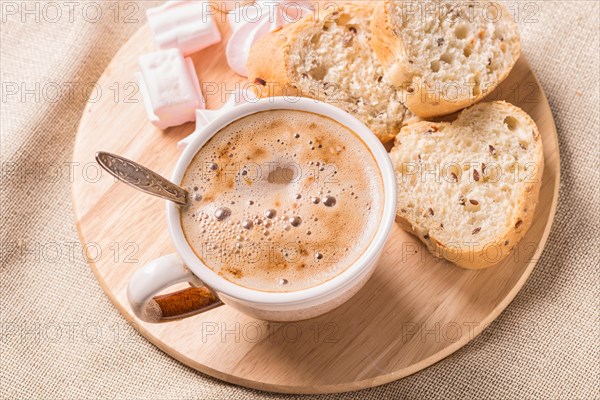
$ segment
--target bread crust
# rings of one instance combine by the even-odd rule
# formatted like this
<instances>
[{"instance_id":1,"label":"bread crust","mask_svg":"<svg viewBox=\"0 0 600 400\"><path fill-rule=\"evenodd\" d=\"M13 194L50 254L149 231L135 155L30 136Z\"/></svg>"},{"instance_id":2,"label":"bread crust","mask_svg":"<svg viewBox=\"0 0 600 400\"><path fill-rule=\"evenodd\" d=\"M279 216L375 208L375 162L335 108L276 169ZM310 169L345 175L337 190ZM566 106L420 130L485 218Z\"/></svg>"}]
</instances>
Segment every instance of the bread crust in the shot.
<instances>
[{"instance_id":1,"label":"bread crust","mask_svg":"<svg viewBox=\"0 0 600 400\"><path fill-rule=\"evenodd\" d=\"M416 115L422 118L433 118L450 114L479 102L487 95L491 93L509 74L520 55L520 42L519 35L509 44L512 51L512 60L506 69L502 71L498 78L491 86L487 86L481 93L475 96L470 95L465 97L449 100L439 93L434 93L424 90L424 86L427 86L428 82L415 82L413 76L420 74L408 61L406 56L407 52L400 36L394 33L394 27L386 5L400 0L384 0L376 7L371 23L371 30L373 34L372 46L377 56L384 67L391 82L399 88L405 90L406 96L404 100L406 107ZM500 3L494 3L503 8L502 18L506 24L513 23L511 15L506 6Z\"/></svg>"},{"instance_id":2,"label":"bread crust","mask_svg":"<svg viewBox=\"0 0 600 400\"><path fill-rule=\"evenodd\" d=\"M248 79L256 85L256 93L259 97L278 96L305 96L294 84L294 73L289 62L293 42L298 35L315 24L324 21L333 13L341 9L336 7L332 9L326 8L317 13L310 14L298 21L284 26L279 30L266 35L259 39L250 50L247 65ZM339 7L352 8L353 12L365 13L366 5L343 5ZM266 85L261 84L264 81Z\"/></svg>"},{"instance_id":3,"label":"bread crust","mask_svg":"<svg viewBox=\"0 0 600 400\"><path fill-rule=\"evenodd\" d=\"M509 255L511 251L525 235L532 224L536 207L539 200L539 193L542 183L544 164L544 158L542 142L537 126L531 117L521 109L509 103L502 101L497 101L489 104L494 104L510 108L512 112L522 115L528 122L528 127L532 130L536 145L535 163L538 167L531 184L527 185L522 196L518 199L517 208L521 213L511 223L510 228L497 235L493 242L502 250L501 257L492 259L488 256L487 252L491 243L489 242L466 249L444 243L437 239L435 233L413 221L408 214L403 215L399 208L396 214L396 221L403 229L419 238L434 255L445 259L465 269L485 269L498 264ZM408 134L411 129L426 129L431 126L432 122L421 121L403 128L397 137L397 142L404 135ZM442 122L435 124L450 126L454 123ZM392 157L395 149L391 150Z\"/></svg>"},{"instance_id":4,"label":"bread crust","mask_svg":"<svg viewBox=\"0 0 600 400\"><path fill-rule=\"evenodd\" d=\"M359 4L342 2L333 7L324 7L317 13L310 14L299 21L285 26L279 30L266 35L257 41L250 50L247 66L249 81L254 83L253 88L257 96L262 98L271 96L306 97L313 97L310 93L302 91L295 83L297 81L293 68L290 64L290 57L293 50L295 40L305 31L318 24L322 24L335 13L349 12L349 14L370 18L373 12L374 4L369 2ZM378 129L370 127L378 138L384 143L392 140L398 132L398 128Z\"/></svg>"},{"instance_id":5,"label":"bread crust","mask_svg":"<svg viewBox=\"0 0 600 400\"><path fill-rule=\"evenodd\" d=\"M295 97L300 95L299 91L291 84L293 79L290 67L288 62L291 46L291 41L295 33L305 28L308 21L302 20L294 24L289 24L278 30L262 37L251 47L247 64L248 80L254 84L253 88L257 96L262 98L266 97L285 96Z\"/></svg>"},{"instance_id":6,"label":"bread crust","mask_svg":"<svg viewBox=\"0 0 600 400\"><path fill-rule=\"evenodd\" d=\"M403 52L403 46L399 43L395 34L393 33L392 24L388 22L388 13L386 9L387 1L381 1L376 7L371 22L371 27L372 35L371 46L375 52L379 60L386 70L394 68L396 53L401 56Z\"/></svg>"}]
</instances>

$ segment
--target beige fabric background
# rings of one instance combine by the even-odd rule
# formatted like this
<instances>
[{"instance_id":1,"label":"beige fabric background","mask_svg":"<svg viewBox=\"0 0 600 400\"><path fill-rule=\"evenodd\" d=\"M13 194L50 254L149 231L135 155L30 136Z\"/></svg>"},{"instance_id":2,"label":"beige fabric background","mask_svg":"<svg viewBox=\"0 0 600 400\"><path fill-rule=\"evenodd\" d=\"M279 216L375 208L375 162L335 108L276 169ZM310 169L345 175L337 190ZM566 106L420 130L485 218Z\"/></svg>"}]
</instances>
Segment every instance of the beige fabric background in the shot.
<instances>
[{"instance_id":1,"label":"beige fabric background","mask_svg":"<svg viewBox=\"0 0 600 400\"><path fill-rule=\"evenodd\" d=\"M1 142L2 180L0 191L2 261L0 271L0 394L2 398L142 398L146 399L185 398L295 398L250 390L224 383L199 373L168 357L131 329L104 295L81 255L73 220L68 171L76 128L87 98L80 93L85 84L95 82L120 46L145 20L144 10L154 2L96 2L86 8L87 3L75 2L73 15L65 3L58 2L62 17L47 3L2 1L1 48L2 97L1 110ZM599 273L599 112L599 4L595 1L530 2L536 22L521 22L524 52L545 89L555 116L559 134L562 163L562 183L556 220L544 253L527 284L506 311L478 338L453 355L431 367L406 379L369 390L320 398L516 398L600 398ZM55 98L56 84L67 93ZM96 23L96 4L102 9L102 17ZM138 23L123 22L129 12ZM67 90L68 82L75 82L75 94ZM28 94L22 98L25 89L32 89L38 95ZM115 7L121 11L115 23Z\"/></svg>"}]
</instances>

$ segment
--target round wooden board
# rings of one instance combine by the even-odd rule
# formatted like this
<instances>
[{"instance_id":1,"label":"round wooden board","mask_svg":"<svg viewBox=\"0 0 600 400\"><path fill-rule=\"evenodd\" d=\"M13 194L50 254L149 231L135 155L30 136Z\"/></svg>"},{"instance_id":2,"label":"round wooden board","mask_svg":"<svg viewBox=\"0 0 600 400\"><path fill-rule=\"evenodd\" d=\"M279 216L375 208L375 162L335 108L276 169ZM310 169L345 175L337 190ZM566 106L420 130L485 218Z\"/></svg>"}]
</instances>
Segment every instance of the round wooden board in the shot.
<instances>
[{"instance_id":1,"label":"round wooden board","mask_svg":"<svg viewBox=\"0 0 600 400\"><path fill-rule=\"evenodd\" d=\"M319 318L293 323L271 323L254 320L226 306L181 321L163 324L146 324L134 318L126 300L127 283L133 271L156 257L174 252L166 227L164 202L131 189L104 174L97 180L93 154L99 150L114 152L139 162L168 177L180 153L175 143L195 130L193 122L162 132L148 122L139 93L131 97L133 77L139 54L155 50L148 28L143 26L117 54L98 82L102 95L89 103L82 117L74 150L74 162L82 170L73 183L74 207L81 241L88 245L91 266L101 286L122 314L149 340L172 357L206 374L239 385L275 392L306 393L341 392L371 387L399 379L431 365L465 345L493 321L512 300L529 276L544 247L555 213L559 183L559 152L557 135L551 111L542 89L526 61L522 57L507 80L489 98L506 100L524 109L536 121L543 138L545 161L543 183L534 223L523 241L501 265L482 271L464 270L433 257L417 239L395 226L380 263L373 277L359 293L343 306ZM225 99L225 92L235 89L235 82L246 82L227 67L224 52L228 30L226 24L220 23L224 41L192 57L207 100L208 108L218 108Z\"/></svg>"}]
</instances>

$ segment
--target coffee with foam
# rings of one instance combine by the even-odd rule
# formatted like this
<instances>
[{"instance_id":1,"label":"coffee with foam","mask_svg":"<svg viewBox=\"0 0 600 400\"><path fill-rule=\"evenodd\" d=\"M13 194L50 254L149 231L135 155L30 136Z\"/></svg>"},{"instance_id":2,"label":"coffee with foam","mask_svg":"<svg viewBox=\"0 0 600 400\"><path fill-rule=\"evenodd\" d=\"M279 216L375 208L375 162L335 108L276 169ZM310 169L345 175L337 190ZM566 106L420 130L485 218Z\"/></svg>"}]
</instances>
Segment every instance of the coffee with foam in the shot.
<instances>
[{"instance_id":1,"label":"coffee with foam","mask_svg":"<svg viewBox=\"0 0 600 400\"><path fill-rule=\"evenodd\" d=\"M218 132L198 151L185 173L182 184L191 194L191 204L181 210L181 223L187 242L204 264L233 283L259 291L286 292L310 288L336 277L354 263L365 251L378 230L383 211L383 183L377 163L365 143L350 129L326 117L302 111L276 110L256 113L233 122Z\"/></svg>"}]
</instances>

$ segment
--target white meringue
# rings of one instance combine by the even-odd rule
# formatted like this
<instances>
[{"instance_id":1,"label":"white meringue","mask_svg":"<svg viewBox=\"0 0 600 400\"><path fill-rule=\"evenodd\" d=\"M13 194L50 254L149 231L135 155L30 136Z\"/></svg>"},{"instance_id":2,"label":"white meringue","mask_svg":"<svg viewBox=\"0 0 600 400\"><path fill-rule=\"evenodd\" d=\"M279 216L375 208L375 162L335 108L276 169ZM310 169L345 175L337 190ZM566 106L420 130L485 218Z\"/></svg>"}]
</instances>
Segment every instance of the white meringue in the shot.
<instances>
[{"instance_id":1,"label":"white meringue","mask_svg":"<svg viewBox=\"0 0 600 400\"><path fill-rule=\"evenodd\" d=\"M149 120L161 130L195 120L197 109L205 109L205 104L192 60L184 57L178 49L170 49L150 53L140 56L139 61L141 72L135 74L140 86L140 90Z\"/></svg>"},{"instance_id":2,"label":"white meringue","mask_svg":"<svg viewBox=\"0 0 600 400\"><path fill-rule=\"evenodd\" d=\"M166 2L158 7L147 9L147 19L154 36L157 47L163 50L173 48L178 48L186 56L217 43L222 39L218 28L213 19L207 3L203 1L196 1L176 0Z\"/></svg>"},{"instance_id":3,"label":"white meringue","mask_svg":"<svg viewBox=\"0 0 600 400\"><path fill-rule=\"evenodd\" d=\"M200 109L196 111L196 128L194 132L185 138L178 142L178 147L182 150L192 141L197 137L201 135L207 125L225 112L233 108L238 105L246 103L252 103L258 99L252 90L237 90L230 95L225 103L218 110L210 110Z\"/></svg>"},{"instance_id":4,"label":"white meringue","mask_svg":"<svg viewBox=\"0 0 600 400\"><path fill-rule=\"evenodd\" d=\"M254 42L268 33L276 30L287 24L298 20L312 12L310 1L304 0L259 0L254 4L241 7L228 15L228 20L233 32L229 39L225 54L229 65L238 75L247 76L246 65L250 49Z\"/></svg>"}]
</instances>

